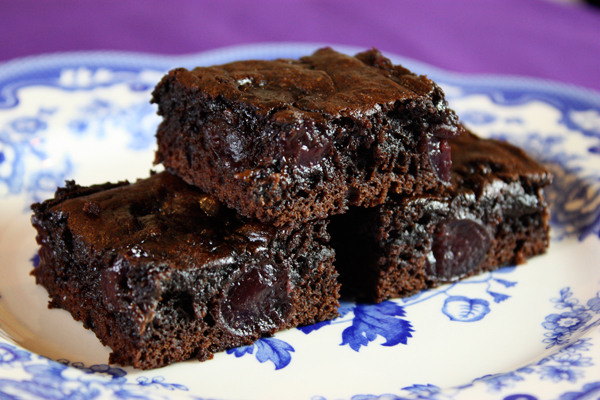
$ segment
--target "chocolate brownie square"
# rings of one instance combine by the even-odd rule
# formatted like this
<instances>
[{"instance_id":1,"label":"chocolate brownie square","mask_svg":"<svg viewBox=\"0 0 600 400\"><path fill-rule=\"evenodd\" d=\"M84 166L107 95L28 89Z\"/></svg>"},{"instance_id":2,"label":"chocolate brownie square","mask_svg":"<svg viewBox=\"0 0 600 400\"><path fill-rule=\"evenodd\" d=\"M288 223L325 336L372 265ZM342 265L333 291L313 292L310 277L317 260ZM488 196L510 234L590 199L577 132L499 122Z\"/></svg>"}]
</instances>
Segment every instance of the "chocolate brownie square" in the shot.
<instances>
[{"instance_id":1,"label":"chocolate brownie square","mask_svg":"<svg viewBox=\"0 0 600 400\"><path fill-rule=\"evenodd\" d=\"M379 302L391 297L404 297L425 289L511 264L521 264L528 258L544 252L549 244L549 210L543 195L543 188L551 182L551 174L517 147L500 141L480 139L466 130L459 136L449 140L452 151L452 187L449 193L406 196L391 196L385 204L369 209L353 208L346 214L332 217L330 225L332 244L336 251L336 268L339 272L343 295L353 296L363 301Z\"/></svg>"},{"instance_id":2,"label":"chocolate brownie square","mask_svg":"<svg viewBox=\"0 0 600 400\"><path fill-rule=\"evenodd\" d=\"M325 47L299 60L280 59L272 61L241 61L218 66L196 68L190 71L180 68L170 71L155 88L152 101L158 105L158 113L164 118L157 131L158 148L155 160L186 181L203 189L243 215L280 226L289 223L299 223L344 212L350 204L371 207L383 203L388 194L417 193L442 190L449 180L450 153L447 139L457 134L457 116L448 107L442 90L432 81L391 62L375 49L351 57Z\"/></svg>"},{"instance_id":3,"label":"chocolate brownie square","mask_svg":"<svg viewBox=\"0 0 600 400\"><path fill-rule=\"evenodd\" d=\"M34 205L32 223L38 233L40 264L32 272L38 283L46 288L51 299L48 307L65 309L95 333L102 343L111 347L110 362L146 369L158 367L195 357L201 360L211 359L214 352L252 343L261 337L280 330L333 318L337 313L339 287L333 266L334 252L328 245L327 220L321 220L294 227L278 227L239 217L215 199L166 171L132 184L126 182L82 187L70 182L51 199Z\"/></svg>"}]
</instances>

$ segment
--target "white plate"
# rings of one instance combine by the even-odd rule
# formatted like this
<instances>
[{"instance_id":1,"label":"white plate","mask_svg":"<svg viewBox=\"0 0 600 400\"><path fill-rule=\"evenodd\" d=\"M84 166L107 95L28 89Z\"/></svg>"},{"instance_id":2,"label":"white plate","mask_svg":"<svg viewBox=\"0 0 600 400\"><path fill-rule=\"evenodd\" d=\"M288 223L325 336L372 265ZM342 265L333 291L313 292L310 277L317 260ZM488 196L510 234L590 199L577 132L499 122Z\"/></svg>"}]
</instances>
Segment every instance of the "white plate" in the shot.
<instances>
[{"instance_id":1,"label":"white plate","mask_svg":"<svg viewBox=\"0 0 600 400\"><path fill-rule=\"evenodd\" d=\"M553 211L553 240L549 252L517 268L507 268L405 299L374 306L342 305L343 316L329 324L282 332L251 347L220 353L210 362L188 361L150 372L106 365L109 351L65 311L46 309L47 295L29 274L35 263L36 246L28 206L33 202L47 198L68 178L85 185L147 176L152 166L155 128L159 120L149 102L151 89L166 70L176 66L206 65L248 58L298 57L312 52L318 45L285 43L231 48L185 57L114 53L87 53L48 55L0 64L0 398L63 398L134 397L138 398L297 399L315 400L352 399L496 399L513 400L597 398L600 392L600 243L600 95L555 83L505 77L459 76L392 55L392 59L441 83L462 121L484 136L502 137L523 147L555 172L555 184L548 192ZM363 49L337 48L350 54Z\"/></svg>"}]
</instances>

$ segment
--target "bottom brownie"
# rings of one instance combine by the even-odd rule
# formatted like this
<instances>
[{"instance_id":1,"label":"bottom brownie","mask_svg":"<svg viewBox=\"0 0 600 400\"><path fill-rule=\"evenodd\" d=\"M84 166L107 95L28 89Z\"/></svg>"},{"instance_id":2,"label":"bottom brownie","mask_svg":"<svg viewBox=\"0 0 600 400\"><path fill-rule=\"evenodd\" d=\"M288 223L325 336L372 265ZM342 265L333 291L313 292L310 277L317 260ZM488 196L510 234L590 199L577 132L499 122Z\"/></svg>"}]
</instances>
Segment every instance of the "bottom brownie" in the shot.
<instances>
[{"instance_id":1,"label":"bottom brownie","mask_svg":"<svg viewBox=\"0 0 600 400\"><path fill-rule=\"evenodd\" d=\"M482 140L464 129L460 136L450 140L452 151L452 190L446 195L426 195L389 198L385 204L374 208L351 208L346 214L332 217L330 227L332 245L336 251L336 268L339 272L343 295L354 297L362 301L379 302L392 297L404 297L425 289L511 264L520 264L530 257L544 252L549 243L549 210L543 196L543 187L552 182L550 173L515 146L495 140Z\"/></svg>"},{"instance_id":2,"label":"bottom brownie","mask_svg":"<svg viewBox=\"0 0 600 400\"><path fill-rule=\"evenodd\" d=\"M145 369L153 368L194 357L202 360L211 359L214 352L251 343L263 336L272 334L279 330L337 317L338 291L337 274L333 268L334 252L328 245L327 221L318 221L293 228L278 228L238 217L211 197L167 173L160 173L132 184L126 182L82 187L70 182L56 193L55 198L33 205L32 223L38 232L40 263L32 272L38 283L46 288L51 298L49 307L65 309L95 333L102 343L112 348L109 362Z\"/></svg>"}]
</instances>

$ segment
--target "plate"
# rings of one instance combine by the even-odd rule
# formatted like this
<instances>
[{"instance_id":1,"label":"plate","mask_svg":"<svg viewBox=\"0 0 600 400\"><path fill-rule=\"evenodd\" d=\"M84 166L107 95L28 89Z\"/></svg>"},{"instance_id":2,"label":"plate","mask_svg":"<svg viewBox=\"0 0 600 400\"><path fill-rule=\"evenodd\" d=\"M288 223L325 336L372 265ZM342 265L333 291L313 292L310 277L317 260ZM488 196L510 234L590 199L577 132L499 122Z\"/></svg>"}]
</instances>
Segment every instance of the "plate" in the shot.
<instances>
[{"instance_id":1,"label":"plate","mask_svg":"<svg viewBox=\"0 0 600 400\"><path fill-rule=\"evenodd\" d=\"M329 323L281 332L251 346L220 353L208 362L189 361L146 372L107 364L109 351L65 311L46 309L47 293L28 274L37 263L35 233L30 224L29 204L52 196L55 188L71 178L84 185L148 176L153 161L154 135L159 119L148 99L155 84L170 67L218 64L239 59L296 58L311 52L320 45L280 43L227 48L185 57L122 53L76 53L39 56L0 64L0 398L149 398L358 400L373 399L491 399L520 400L597 398L600 394L600 140L600 94L558 83L511 77L457 75L387 53L392 60L438 81L463 122L482 136L500 138L518 144L551 169L556 178L546 194L552 205L553 236L550 251L517 268L509 267L413 296L369 306L345 302L340 309L341 317ZM363 50L335 45L338 50L352 54Z\"/></svg>"}]
</instances>

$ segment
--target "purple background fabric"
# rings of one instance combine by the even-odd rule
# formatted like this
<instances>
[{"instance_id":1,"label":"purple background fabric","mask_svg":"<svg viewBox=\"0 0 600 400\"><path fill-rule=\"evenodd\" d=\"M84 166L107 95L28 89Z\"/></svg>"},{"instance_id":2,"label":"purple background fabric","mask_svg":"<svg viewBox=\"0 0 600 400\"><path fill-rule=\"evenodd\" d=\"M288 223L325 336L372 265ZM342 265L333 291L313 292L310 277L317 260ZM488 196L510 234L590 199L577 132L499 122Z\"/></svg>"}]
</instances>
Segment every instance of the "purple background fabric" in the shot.
<instances>
[{"instance_id":1,"label":"purple background fabric","mask_svg":"<svg viewBox=\"0 0 600 400\"><path fill-rule=\"evenodd\" d=\"M289 41L294 42L314 42L369 47L411 58L456 72L531 76L574 84L600 91L600 10L581 4L567 5L546 0L464 0L442 1L437 0L391 1L376 0L316 1L284 0L222 1L108 0L99 2L71 0L57 2L25 0L0 0L0 61L41 53L87 50L118 50L167 54L189 54L222 47L250 43Z\"/></svg>"}]
</instances>

